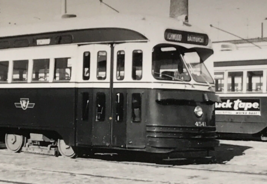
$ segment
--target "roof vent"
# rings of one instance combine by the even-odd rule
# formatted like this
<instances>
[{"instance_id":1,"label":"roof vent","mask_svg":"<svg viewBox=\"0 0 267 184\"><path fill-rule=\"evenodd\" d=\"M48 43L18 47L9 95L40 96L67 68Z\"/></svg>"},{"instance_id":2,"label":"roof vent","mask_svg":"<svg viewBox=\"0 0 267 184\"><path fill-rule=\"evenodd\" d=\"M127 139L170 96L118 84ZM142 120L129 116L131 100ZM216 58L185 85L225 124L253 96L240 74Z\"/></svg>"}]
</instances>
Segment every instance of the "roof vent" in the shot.
<instances>
[{"instance_id":1,"label":"roof vent","mask_svg":"<svg viewBox=\"0 0 267 184\"><path fill-rule=\"evenodd\" d=\"M60 17L63 18L73 18L78 17L74 14L64 14Z\"/></svg>"},{"instance_id":2,"label":"roof vent","mask_svg":"<svg viewBox=\"0 0 267 184\"><path fill-rule=\"evenodd\" d=\"M235 44L229 43L221 43L220 50L221 51L230 51L237 50L237 48Z\"/></svg>"}]
</instances>

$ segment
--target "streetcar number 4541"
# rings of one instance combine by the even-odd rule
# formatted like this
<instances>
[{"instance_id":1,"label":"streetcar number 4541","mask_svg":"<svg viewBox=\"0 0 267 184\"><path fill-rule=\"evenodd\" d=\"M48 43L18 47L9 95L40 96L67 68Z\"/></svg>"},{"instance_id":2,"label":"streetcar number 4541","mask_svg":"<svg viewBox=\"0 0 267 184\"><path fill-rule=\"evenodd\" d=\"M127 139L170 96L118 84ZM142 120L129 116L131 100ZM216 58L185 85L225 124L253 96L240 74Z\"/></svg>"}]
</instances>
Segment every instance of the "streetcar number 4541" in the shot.
<instances>
[{"instance_id":1,"label":"streetcar number 4541","mask_svg":"<svg viewBox=\"0 0 267 184\"><path fill-rule=\"evenodd\" d=\"M206 122L197 121L195 124L197 126L207 126L206 123Z\"/></svg>"}]
</instances>

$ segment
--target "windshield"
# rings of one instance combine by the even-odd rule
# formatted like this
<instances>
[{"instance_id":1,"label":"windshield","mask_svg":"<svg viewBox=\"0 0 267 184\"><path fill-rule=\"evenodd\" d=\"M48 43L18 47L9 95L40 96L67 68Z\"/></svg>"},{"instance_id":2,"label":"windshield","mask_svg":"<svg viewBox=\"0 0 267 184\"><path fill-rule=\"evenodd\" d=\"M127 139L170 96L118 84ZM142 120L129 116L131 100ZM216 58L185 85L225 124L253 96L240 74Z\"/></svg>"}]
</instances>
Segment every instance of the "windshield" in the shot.
<instances>
[{"instance_id":1,"label":"windshield","mask_svg":"<svg viewBox=\"0 0 267 184\"><path fill-rule=\"evenodd\" d=\"M181 56L175 47L165 47L156 46L154 49L152 59L152 73L155 78L159 80L169 80L184 81L188 81L192 80L185 65Z\"/></svg>"},{"instance_id":2,"label":"windshield","mask_svg":"<svg viewBox=\"0 0 267 184\"><path fill-rule=\"evenodd\" d=\"M209 73L204 64L200 62L200 58L197 52L180 47L169 45L158 45L154 47L152 55L152 73L154 77L158 80L162 80L185 81L190 81L192 77L196 82L205 83L213 83L213 80Z\"/></svg>"},{"instance_id":3,"label":"windshield","mask_svg":"<svg viewBox=\"0 0 267 184\"><path fill-rule=\"evenodd\" d=\"M210 74L209 73L204 63L202 61L201 63L201 58L199 56L197 52L193 51L194 52L186 52L183 57L185 61L186 62L191 74L193 78L196 82L205 83L214 83L214 81Z\"/></svg>"}]
</instances>

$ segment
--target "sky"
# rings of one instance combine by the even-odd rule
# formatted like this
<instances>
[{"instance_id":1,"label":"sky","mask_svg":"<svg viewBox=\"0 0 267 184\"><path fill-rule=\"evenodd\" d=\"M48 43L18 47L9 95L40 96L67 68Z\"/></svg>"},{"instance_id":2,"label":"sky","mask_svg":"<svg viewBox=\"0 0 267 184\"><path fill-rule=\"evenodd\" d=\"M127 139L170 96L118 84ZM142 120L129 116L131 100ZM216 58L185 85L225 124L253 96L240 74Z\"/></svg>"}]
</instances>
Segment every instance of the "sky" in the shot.
<instances>
[{"instance_id":1,"label":"sky","mask_svg":"<svg viewBox=\"0 0 267 184\"><path fill-rule=\"evenodd\" d=\"M252 38L261 37L261 23L263 23L263 35L267 37L267 10L267 0L189 0L189 22L194 25L207 32L212 40L213 41L239 39L209 26L212 24L214 26L244 38ZM19 25L52 20L60 17L62 10L62 0L0 0L0 27L9 26L15 26ZM170 0L102 0L122 13L125 13L162 16L169 16ZM99 2L99 0L68 0L67 3L68 7L67 12L70 13L75 14L79 17L90 17L101 14L112 14L117 13Z\"/></svg>"}]
</instances>

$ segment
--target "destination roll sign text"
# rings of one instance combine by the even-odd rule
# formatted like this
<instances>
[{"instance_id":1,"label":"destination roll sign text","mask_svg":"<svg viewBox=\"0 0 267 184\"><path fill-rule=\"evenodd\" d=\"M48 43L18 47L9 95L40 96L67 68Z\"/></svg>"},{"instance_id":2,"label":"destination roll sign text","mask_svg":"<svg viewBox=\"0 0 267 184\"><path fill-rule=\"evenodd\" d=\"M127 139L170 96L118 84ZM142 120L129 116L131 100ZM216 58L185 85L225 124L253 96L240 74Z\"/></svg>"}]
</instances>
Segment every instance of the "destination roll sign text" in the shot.
<instances>
[{"instance_id":1,"label":"destination roll sign text","mask_svg":"<svg viewBox=\"0 0 267 184\"><path fill-rule=\"evenodd\" d=\"M165 40L175 42L187 43L191 44L206 45L204 46L208 45L208 36L205 34L190 32L176 30L168 29L165 32Z\"/></svg>"}]
</instances>

